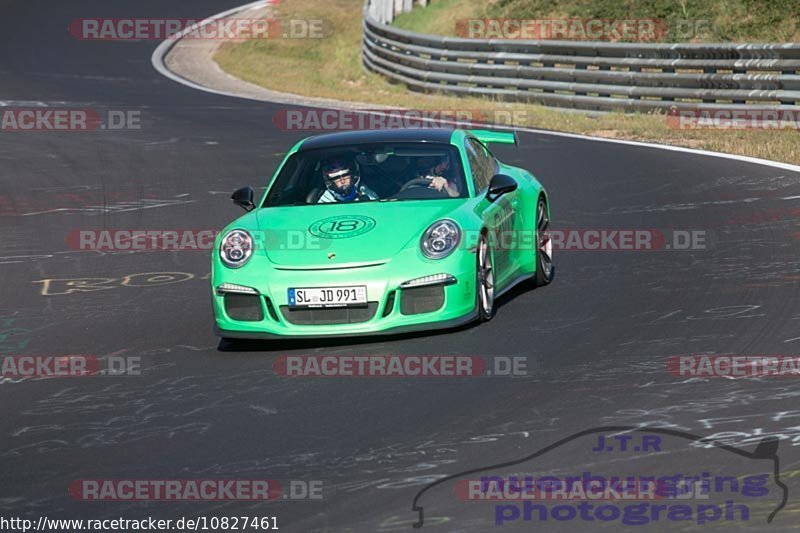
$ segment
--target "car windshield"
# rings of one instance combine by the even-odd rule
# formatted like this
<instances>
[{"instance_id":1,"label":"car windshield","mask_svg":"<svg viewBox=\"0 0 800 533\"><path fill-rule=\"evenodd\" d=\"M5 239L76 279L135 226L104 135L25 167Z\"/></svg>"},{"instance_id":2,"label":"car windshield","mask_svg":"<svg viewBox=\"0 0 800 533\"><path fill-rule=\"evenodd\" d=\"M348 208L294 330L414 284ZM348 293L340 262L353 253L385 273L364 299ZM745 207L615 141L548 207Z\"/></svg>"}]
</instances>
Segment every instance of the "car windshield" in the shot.
<instances>
[{"instance_id":1,"label":"car windshield","mask_svg":"<svg viewBox=\"0 0 800 533\"><path fill-rule=\"evenodd\" d=\"M457 149L453 145L430 143L379 143L338 147L295 152L285 163L270 189L263 207L270 207L335 203L357 201L392 201L463 198L468 196L463 170Z\"/></svg>"}]
</instances>

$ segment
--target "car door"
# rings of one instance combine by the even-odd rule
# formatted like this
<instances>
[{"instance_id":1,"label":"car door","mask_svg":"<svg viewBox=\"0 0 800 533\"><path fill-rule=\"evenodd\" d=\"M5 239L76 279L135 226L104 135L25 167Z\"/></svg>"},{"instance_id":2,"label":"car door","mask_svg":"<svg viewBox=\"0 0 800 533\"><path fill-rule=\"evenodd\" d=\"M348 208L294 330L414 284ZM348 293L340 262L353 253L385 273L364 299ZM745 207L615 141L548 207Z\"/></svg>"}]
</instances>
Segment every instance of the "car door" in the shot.
<instances>
[{"instance_id":1,"label":"car door","mask_svg":"<svg viewBox=\"0 0 800 533\"><path fill-rule=\"evenodd\" d=\"M493 262L495 273L496 290L501 291L510 282L518 267L516 260L517 254L513 254L513 247L516 241L515 229L517 224L516 208L517 200L517 191L513 191L502 196L494 202L483 199L478 205L480 215L489 231L491 245L493 252ZM475 138L467 137L465 147L471 175L474 182L476 194L479 198L485 195L492 177L498 172L499 166L497 160L485 146Z\"/></svg>"}]
</instances>

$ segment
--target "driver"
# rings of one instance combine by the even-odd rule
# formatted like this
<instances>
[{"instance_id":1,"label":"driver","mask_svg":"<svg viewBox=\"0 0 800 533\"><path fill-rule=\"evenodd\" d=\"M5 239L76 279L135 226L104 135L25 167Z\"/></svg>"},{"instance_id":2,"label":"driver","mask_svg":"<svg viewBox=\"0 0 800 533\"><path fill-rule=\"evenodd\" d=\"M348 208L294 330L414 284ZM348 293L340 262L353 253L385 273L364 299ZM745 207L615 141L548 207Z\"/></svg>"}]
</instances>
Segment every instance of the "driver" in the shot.
<instances>
[{"instance_id":1,"label":"driver","mask_svg":"<svg viewBox=\"0 0 800 533\"><path fill-rule=\"evenodd\" d=\"M449 155L447 154L441 156L431 156L420 158L418 166L421 172L420 178L429 179L430 183L428 187L439 191L445 191L451 197L458 197L460 194L460 188L457 180L454 179Z\"/></svg>"},{"instance_id":2,"label":"driver","mask_svg":"<svg viewBox=\"0 0 800 533\"><path fill-rule=\"evenodd\" d=\"M322 164L322 174L326 189L319 199L317 203L328 203L362 201L377 200L379 196L365 185L360 184L360 177L358 165L354 158L346 156L334 157L324 160Z\"/></svg>"}]
</instances>

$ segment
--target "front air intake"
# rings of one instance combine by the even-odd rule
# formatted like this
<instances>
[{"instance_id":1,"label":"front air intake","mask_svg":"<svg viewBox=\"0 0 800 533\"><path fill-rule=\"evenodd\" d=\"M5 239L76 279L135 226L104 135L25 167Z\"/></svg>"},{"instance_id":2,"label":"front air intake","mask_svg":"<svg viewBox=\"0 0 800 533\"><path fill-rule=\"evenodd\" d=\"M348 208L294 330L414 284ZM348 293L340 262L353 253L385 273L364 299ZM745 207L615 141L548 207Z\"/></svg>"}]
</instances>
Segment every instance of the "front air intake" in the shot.
<instances>
[{"instance_id":1,"label":"front air intake","mask_svg":"<svg viewBox=\"0 0 800 533\"><path fill-rule=\"evenodd\" d=\"M400 310L403 315L410 315L433 312L441 308L444 304L444 288L441 284L437 286L427 286L423 287L402 289L400 299Z\"/></svg>"},{"instance_id":2,"label":"front air intake","mask_svg":"<svg viewBox=\"0 0 800 533\"><path fill-rule=\"evenodd\" d=\"M369 302L366 307L311 308L292 309L288 306L280 306L280 310L285 320L294 325L327 325L348 324L365 322L373 318L377 312L378 302Z\"/></svg>"},{"instance_id":3,"label":"front air intake","mask_svg":"<svg viewBox=\"0 0 800 533\"><path fill-rule=\"evenodd\" d=\"M225 293L224 298L225 312L232 320L253 322L263 320L264 316L261 299L258 295L254 295L233 293Z\"/></svg>"}]
</instances>

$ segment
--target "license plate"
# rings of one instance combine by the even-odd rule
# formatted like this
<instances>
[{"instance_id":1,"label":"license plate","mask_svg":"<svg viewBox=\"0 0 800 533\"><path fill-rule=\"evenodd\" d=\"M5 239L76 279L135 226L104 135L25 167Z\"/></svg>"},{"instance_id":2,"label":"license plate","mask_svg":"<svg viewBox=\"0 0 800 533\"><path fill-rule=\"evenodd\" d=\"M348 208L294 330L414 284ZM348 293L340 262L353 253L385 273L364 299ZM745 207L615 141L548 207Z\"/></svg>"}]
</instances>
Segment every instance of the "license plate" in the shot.
<instances>
[{"instance_id":1,"label":"license plate","mask_svg":"<svg viewBox=\"0 0 800 533\"><path fill-rule=\"evenodd\" d=\"M302 307L336 307L363 306L367 305L367 299L366 286L347 286L345 287L296 288L290 288L288 291L288 298L289 306L293 308Z\"/></svg>"}]
</instances>

